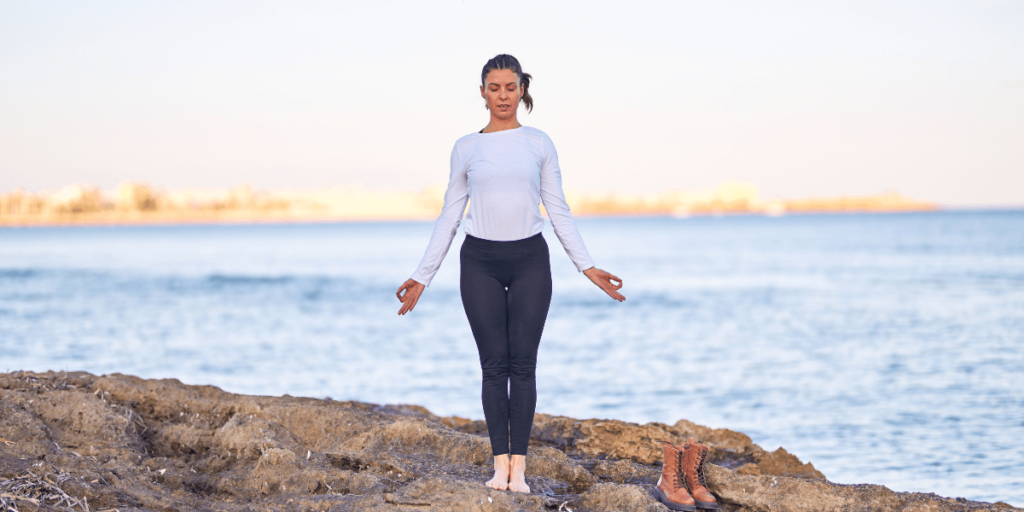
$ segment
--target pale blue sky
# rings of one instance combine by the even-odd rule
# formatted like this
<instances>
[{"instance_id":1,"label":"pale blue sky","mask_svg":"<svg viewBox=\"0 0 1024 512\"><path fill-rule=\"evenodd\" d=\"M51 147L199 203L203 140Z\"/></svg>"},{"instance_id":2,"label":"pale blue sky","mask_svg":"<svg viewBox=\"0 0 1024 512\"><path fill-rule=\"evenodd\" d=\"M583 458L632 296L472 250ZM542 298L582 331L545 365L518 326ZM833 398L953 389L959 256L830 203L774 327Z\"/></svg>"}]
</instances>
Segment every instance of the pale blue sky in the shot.
<instances>
[{"instance_id":1,"label":"pale blue sky","mask_svg":"<svg viewBox=\"0 0 1024 512\"><path fill-rule=\"evenodd\" d=\"M535 112L520 119L549 133L559 150L567 190L643 192L708 187L725 180L755 181L769 198L876 193L896 189L910 196L963 206L1024 205L1024 2L491 2L459 1L425 2L0 2L0 192L19 186L38 191L80 181L112 188L121 179L141 179L164 187L227 186L246 181L258 187L309 187L350 184L409 189L446 184L453 140L486 124L487 116L477 90L481 65L497 52L515 54L534 77Z\"/></svg>"}]
</instances>

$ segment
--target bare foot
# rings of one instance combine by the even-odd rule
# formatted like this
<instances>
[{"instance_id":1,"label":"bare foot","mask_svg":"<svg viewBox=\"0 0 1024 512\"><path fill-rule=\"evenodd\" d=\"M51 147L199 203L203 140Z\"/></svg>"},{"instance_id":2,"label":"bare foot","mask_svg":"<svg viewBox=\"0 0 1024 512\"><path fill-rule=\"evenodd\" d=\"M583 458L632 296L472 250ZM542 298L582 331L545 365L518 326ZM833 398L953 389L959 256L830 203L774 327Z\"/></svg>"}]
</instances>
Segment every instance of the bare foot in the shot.
<instances>
[{"instance_id":1,"label":"bare foot","mask_svg":"<svg viewBox=\"0 0 1024 512\"><path fill-rule=\"evenodd\" d=\"M495 456L494 461L495 474L493 478L484 484L490 487L499 490L504 490L508 489L509 483L509 477L510 463L508 454L504 454Z\"/></svg>"},{"instance_id":2,"label":"bare foot","mask_svg":"<svg viewBox=\"0 0 1024 512\"><path fill-rule=\"evenodd\" d=\"M530 493L530 489L525 480L526 455L512 455L510 463L510 477L508 485L509 489L515 492Z\"/></svg>"}]
</instances>

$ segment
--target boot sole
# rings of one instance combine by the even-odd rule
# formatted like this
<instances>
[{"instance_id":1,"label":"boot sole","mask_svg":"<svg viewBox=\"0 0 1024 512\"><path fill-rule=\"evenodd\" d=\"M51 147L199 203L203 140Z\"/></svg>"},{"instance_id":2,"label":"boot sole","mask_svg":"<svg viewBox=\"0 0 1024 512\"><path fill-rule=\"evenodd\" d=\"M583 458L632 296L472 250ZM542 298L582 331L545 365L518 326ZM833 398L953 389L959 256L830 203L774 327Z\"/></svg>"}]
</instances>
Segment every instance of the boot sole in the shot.
<instances>
[{"instance_id":1,"label":"boot sole","mask_svg":"<svg viewBox=\"0 0 1024 512\"><path fill-rule=\"evenodd\" d=\"M696 505L695 506L702 509L709 510L717 510L719 507L718 503L714 502L706 502L695 500Z\"/></svg>"},{"instance_id":2,"label":"boot sole","mask_svg":"<svg viewBox=\"0 0 1024 512\"><path fill-rule=\"evenodd\" d=\"M694 505L689 505L677 503L670 501L665 494L656 487L654 490L656 496L660 502L672 510L690 512L696 512L698 506Z\"/></svg>"}]
</instances>

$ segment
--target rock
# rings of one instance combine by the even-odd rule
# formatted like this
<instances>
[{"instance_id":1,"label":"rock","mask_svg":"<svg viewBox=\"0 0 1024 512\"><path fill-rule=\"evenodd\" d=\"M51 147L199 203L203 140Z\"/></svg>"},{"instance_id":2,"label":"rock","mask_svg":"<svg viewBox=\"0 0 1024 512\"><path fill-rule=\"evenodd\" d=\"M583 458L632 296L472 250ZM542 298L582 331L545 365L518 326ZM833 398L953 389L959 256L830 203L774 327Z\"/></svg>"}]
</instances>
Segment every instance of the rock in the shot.
<instances>
[{"instance_id":1,"label":"rock","mask_svg":"<svg viewBox=\"0 0 1024 512\"><path fill-rule=\"evenodd\" d=\"M627 485L611 483L601 483L594 486L580 496L577 502L578 509L599 512L614 512L625 511L648 512L661 512L668 510L654 498L646 489L636 485Z\"/></svg>"},{"instance_id":2,"label":"rock","mask_svg":"<svg viewBox=\"0 0 1024 512\"><path fill-rule=\"evenodd\" d=\"M804 478L826 479L824 475L813 467L812 463L801 463L798 458L788 453L785 449L781 447L775 451L761 453L756 460L735 470L740 474L757 476L758 475L781 476Z\"/></svg>"},{"instance_id":3,"label":"rock","mask_svg":"<svg viewBox=\"0 0 1024 512\"><path fill-rule=\"evenodd\" d=\"M781 448L773 452L768 452L757 445L746 435L726 429L713 429L682 420L671 426L659 423L641 425L615 420L578 420L571 418L538 414L535 420L532 436L539 442L565 450L571 454L592 458L607 458L624 459L646 465L660 465L664 453L661 441L667 441L680 446L690 437L710 447L709 462L733 469L741 469L746 474L788 476L825 479L824 475L808 463L804 463Z\"/></svg>"},{"instance_id":4,"label":"rock","mask_svg":"<svg viewBox=\"0 0 1024 512\"><path fill-rule=\"evenodd\" d=\"M765 475L759 476L743 475L712 464L707 471L708 487L722 502L745 511L758 512L765 511L822 512L855 510L916 512L953 510L962 511L988 511L1005 510L996 505L959 499L943 498L934 494L912 493L897 493L879 485L840 485L820 479L807 479Z\"/></svg>"},{"instance_id":5,"label":"rock","mask_svg":"<svg viewBox=\"0 0 1024 512\"><path fill-rule=\"evenodd\" d=\"M768 453L739 432L704 427L682 420L673 425L537 415L526 474L533 495L497 491L482 485L491 475L492 460L484 422L452 417L442 418L416 405L384 405L305 398L237 395L209 386L188 386L174 379L148 380L117 374L15 372L0 375L0 440L0 494L29 479L53 483L70 496L87 501L91 509L345 511L462 510L533 511L551 510L598 511L666 511L650 494L660 474L661 439L679 444L691 436L712 447L713 464L708 469L709 488L721 498L722 510L776 511L831 510L963 511L1006 510L1007 505L954 500L930 494L897 493L877 485L837 485L781 448ZM32 510L30 502L19 501L20 510ZM52 509L46 502L37 509Z\"/></svg>"}]
</instances>

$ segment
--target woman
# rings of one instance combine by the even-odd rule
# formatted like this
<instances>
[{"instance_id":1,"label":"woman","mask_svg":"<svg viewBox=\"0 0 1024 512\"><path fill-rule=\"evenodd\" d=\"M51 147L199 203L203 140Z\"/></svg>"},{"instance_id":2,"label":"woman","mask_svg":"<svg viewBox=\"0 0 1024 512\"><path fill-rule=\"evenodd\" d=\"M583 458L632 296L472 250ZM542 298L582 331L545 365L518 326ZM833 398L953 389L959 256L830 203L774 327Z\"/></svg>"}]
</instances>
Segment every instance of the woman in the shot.
<instances>
[{"instance_id":1,"label":"woman","mask_svg":"<svg viewBox=\"0 0 1024 512\"><path fill-rule=\"evenodd\" d=\"M483 377L482 401L494 459L495 475L486 485L496 489L529 493L524 474L528 444L536 403L535 369L537 352L552 292L548 247L541 233L544 223L537 206L543 201L557 237L578 269L613 299L623 302L621 279L595 267L578 232L561 189L560 171L554 145L544 132L519 124L516 113L521 100L531 112L533 101L528 91L531 75L523 73L517 58L502 54L488 61L481 72L481 93L491 117L486 128L457 140L451 154L451 172L442 210L421 263L413 276L399 287L397 295L402 304L399 316L412 311L446 255L468 203L465 227L466 238L460 253L461 270L460 289L464 307L479 351Z\"/></svg>"}]
</instances>

